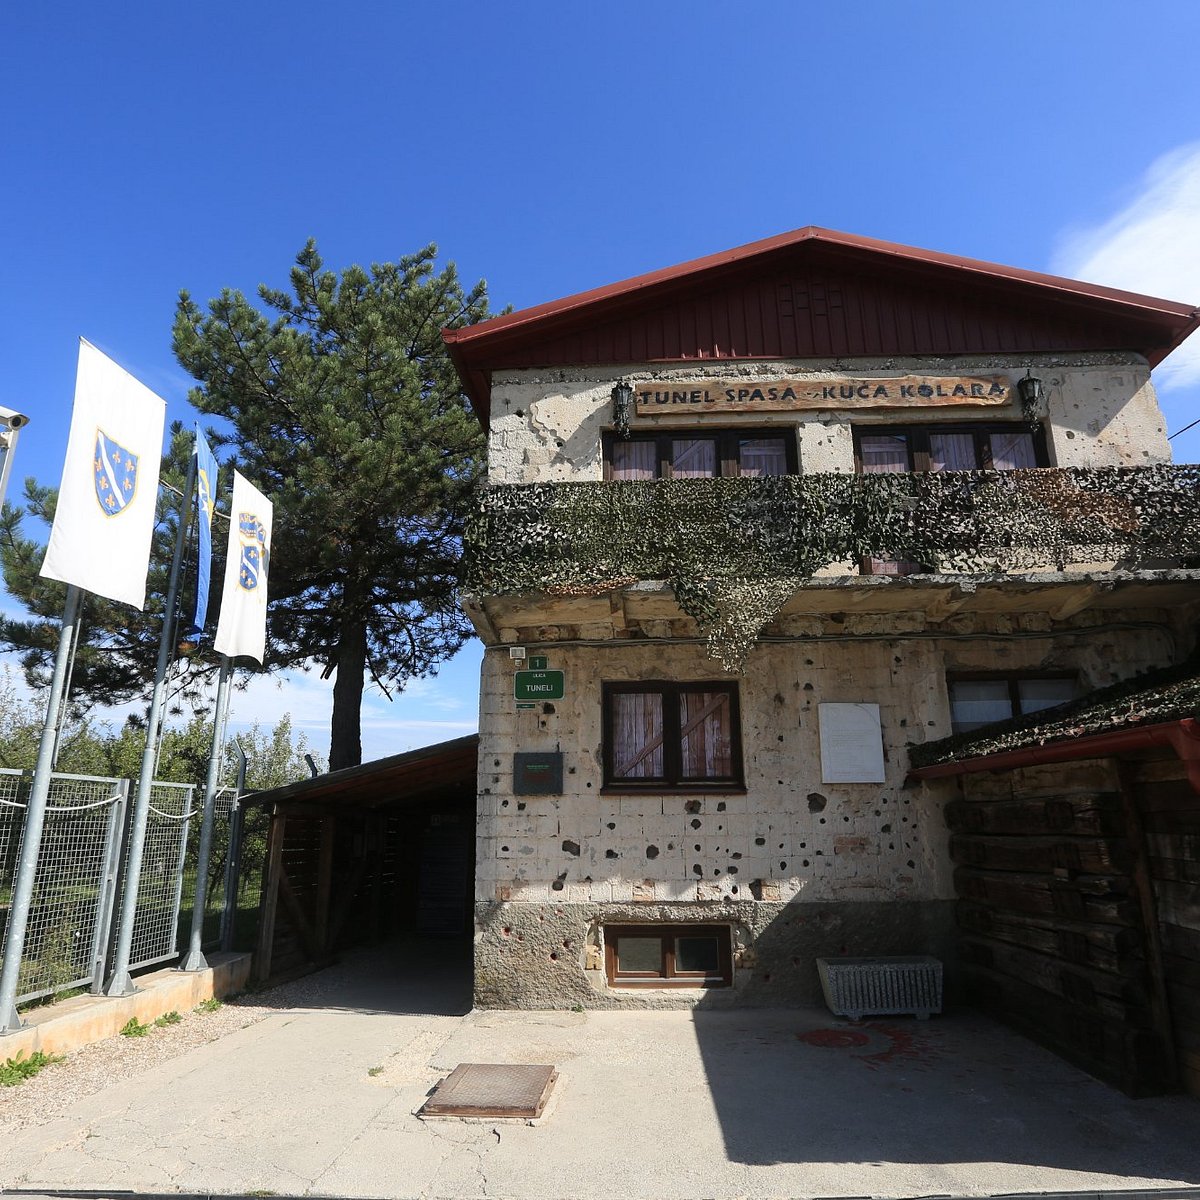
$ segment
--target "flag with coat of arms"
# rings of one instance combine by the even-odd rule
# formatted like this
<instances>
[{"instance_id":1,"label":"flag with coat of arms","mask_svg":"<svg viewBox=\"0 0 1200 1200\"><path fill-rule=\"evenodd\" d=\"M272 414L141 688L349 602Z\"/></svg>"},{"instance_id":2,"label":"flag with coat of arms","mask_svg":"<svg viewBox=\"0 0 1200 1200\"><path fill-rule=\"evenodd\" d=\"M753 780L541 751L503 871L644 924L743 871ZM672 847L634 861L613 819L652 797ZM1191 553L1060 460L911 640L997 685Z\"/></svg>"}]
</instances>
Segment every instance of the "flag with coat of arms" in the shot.
<instances>
[{"instance_id":1,"label":"flag with coat of arms","mask_svg":"<svg viewBox=\"0 0 1200 1200\"><path fill-rule=\"evenodd\" d=\"M146 582L153 535L166 406L164 401L84 339L80 341L74 408L56 511L40 575L142 609L145 601Z\"/></svg>"},{"instance_id":2,"label":"flag with coat of arms","mask_svg":"<svg viewBox=\"0 0 1200 1200\"><path fill-rule=\"evenodd\" d=\"M215 651L231 658L246 656L262 663L264 658L268 577L273 510L271 502L239 473L235 471L230 517L230 528L222 603L214 643Z\"/></svg>"}]
</instances>

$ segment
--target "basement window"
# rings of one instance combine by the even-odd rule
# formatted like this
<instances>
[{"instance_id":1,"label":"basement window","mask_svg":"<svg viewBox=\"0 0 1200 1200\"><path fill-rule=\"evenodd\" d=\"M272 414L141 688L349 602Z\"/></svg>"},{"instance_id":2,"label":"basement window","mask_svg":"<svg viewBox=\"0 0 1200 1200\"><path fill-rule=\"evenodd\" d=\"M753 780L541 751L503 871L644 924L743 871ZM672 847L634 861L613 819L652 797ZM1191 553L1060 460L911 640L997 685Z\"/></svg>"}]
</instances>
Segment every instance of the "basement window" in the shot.
<instances>
[{"instance_id":1,"label":"basement window","mask_svg":"<svg viewBox=\"0 0 1200 1200\"><path fill-rule=\"evenodd\" d=\"M732 981L731 928L721 925L605 925L604 931L607 979L612 987L681 987L704 988L730 986Z\"/></svg>"}]
</instances>

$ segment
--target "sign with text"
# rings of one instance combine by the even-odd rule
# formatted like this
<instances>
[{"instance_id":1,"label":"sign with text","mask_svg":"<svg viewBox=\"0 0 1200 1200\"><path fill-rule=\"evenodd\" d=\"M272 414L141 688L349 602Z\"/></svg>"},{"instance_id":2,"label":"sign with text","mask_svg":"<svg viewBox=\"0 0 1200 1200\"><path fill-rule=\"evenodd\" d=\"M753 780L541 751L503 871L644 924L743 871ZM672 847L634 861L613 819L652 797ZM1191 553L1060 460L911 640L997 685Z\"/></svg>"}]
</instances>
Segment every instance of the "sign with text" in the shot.
<instances>
[{"instance_id":1,"label":"sign with text","mask_svg":"<svg viewBox=\"0 0 1200 1200\"><path fill-rule=\"evenodd\" d=\"M698 412L735 413L824 409L905 408L932 406L1000 406L1014 400L1014 385L1004 376L906 376L902 377L745 380L715 379L638 385L634 394L638 415L691 416Z\"/></svg>"},{"instance_id":2,"label":"sign with text","mask_svg":"<svg viewBox=\"0 0 1200 1200\"><path fill-rule=\"evenodd\" d=\"M565 694L564 672L560 670L521 670L514 674L514 694L517 701L555 700L562 699Z\"/></svg>"}]
</instances>

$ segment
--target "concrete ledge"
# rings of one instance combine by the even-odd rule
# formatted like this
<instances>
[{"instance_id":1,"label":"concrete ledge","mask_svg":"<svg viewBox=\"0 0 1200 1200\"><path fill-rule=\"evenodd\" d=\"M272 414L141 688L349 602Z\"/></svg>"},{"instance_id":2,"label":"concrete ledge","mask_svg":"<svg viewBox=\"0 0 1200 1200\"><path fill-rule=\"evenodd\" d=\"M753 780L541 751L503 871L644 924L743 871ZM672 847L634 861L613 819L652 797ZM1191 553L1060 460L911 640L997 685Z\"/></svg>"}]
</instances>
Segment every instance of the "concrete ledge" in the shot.
<instances>
[{"instance_id":1,"label":"concrete ledge","mask_svg":"<svg viewBox=\"0 0 1200 1200\"><path fill-rule=\"evenodd\" d=\"M0 1037L0 1060L37 1051L58 1055L115 1035L132 1017L145 1024L170 1011L188 1012L207 999L235 994L243 990L249 977L252 955L248 953L215 953L208 956L209 968L198 972L182 972L170 966L136 978L137 991L125 997L82 995L22 1013L23 1027Z\"/></svg>"}]
</instances>

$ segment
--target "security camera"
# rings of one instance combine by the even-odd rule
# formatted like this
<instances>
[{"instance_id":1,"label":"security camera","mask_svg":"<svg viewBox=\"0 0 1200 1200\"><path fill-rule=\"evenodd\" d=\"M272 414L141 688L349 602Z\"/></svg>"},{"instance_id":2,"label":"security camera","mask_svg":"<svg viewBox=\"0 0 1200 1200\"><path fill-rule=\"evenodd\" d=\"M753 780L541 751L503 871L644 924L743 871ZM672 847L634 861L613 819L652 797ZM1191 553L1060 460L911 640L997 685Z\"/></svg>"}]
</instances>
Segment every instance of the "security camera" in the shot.
<instances>
[{"instance_id":1,"label":"security camera","mask_svg":"<svg viewBox=\"0 0 1200 1200\"><path fill-rule=\"evenodd\" d=\"M0 406L0 425L10 430L19 430L28 424L30 419L27 415Z\"/></svg>"}]
</instances>

